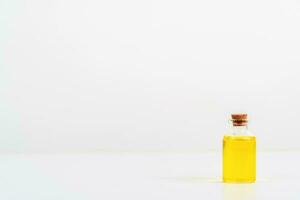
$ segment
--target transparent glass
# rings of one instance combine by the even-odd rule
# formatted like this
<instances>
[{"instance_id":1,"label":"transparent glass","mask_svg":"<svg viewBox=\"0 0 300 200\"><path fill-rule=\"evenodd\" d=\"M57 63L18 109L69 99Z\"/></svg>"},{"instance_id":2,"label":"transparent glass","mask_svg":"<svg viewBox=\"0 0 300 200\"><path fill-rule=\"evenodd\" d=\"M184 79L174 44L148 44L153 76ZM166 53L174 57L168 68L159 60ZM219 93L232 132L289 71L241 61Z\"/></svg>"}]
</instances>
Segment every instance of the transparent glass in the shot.
<instances>
[{"instance_id":1,"label":"transparent glass","mask_svg":"<svg viewBox=\"0 0 300 200\"><path fill-rule=\"evenodd\" d=\"M240 183L250 183L256 181L256 137L252 135L247 126L232 126L228 134L224 135L223 142L223 182Z\"/></svg>"}]
</instances>

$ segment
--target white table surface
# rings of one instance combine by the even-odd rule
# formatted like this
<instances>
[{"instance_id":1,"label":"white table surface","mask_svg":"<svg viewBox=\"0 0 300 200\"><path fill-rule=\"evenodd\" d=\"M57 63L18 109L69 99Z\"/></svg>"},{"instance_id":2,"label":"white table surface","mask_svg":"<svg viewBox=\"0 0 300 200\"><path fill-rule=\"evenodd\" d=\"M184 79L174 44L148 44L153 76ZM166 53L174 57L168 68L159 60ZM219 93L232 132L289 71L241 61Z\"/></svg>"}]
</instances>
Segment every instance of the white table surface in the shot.
<instances>
[{"instance_id":1,"label":"white table surface","mask_svg":"<svg viewBox=\"0 0 300 200\"><path fill-rule=\"evenodd\" d=\"M257 180L256 184L224 184L220 182L221 172L221 154L216 152L198 153L114 153L66 155L0 155L0 200L7 200L83 200L117 200L121 199L136 200L160 199L167 200L185 199L192 200L211 199L216 200L220 199L231 200L279 199L284 200L300 199L300 188L299 184L300 174L300 152L294 151L276 152L258 152Z\"/></svg>"}]
</instances>

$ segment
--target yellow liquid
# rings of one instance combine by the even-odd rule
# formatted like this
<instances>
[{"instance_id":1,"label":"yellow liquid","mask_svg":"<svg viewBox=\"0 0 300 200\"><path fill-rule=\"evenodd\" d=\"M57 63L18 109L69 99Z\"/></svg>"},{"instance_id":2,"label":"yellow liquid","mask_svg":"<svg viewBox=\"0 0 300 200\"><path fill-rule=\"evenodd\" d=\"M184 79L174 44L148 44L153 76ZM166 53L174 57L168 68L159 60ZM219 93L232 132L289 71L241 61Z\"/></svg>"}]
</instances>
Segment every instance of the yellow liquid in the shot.
<instances>
[{"instance_id":1,"label":"yellow liquid","mask_svg":"<svg viewBox=\"0 0 300 200\"><path fill-rule=\"evenodd\" d=\"M256 178L256 136L227 136L225 135L223 139L223 182L247 183L255 182Z\"/></svg>"}]
</instances>

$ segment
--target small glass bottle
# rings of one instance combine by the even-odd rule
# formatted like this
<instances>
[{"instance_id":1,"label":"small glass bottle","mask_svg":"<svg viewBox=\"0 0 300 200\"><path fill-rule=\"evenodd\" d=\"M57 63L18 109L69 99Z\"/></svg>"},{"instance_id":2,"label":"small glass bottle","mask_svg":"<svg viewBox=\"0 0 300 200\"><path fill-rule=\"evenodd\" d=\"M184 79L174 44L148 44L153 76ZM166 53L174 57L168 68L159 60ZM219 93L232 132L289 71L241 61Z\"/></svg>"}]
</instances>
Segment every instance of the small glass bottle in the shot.
<instances>
[{"instance_id":1,"label":"small glass bottle","mask_svg":"<svg viewBox=\"0 0 300 200\"><path fill-rule=\"evenodd\" d=\"M234 183L251 183L256 181L256 137L252 135L248 128L248 119L247 114L232 114L231 117L232 126L228 134L224 135L223 142L223 182Z\"/></svg>"}]
</instances>

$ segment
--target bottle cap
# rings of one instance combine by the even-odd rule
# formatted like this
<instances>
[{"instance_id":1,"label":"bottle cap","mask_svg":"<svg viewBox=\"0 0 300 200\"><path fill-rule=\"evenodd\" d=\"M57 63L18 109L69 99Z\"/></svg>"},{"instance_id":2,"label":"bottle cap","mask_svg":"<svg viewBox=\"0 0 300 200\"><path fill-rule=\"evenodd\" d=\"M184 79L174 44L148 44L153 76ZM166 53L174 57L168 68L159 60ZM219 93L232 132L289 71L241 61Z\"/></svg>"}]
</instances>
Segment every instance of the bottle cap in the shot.
<instances>
[{"instance_id":1,"label":"bottle cap","mask_svg":"<svg viewBox=\"0 0 300 200\"><path fill-rule=\"evenodd\" d=\"M231 120L233 124L233 126L246 126L248 122L248 115L246 114L231 114Z\"/></svg>"}]
</instances>

